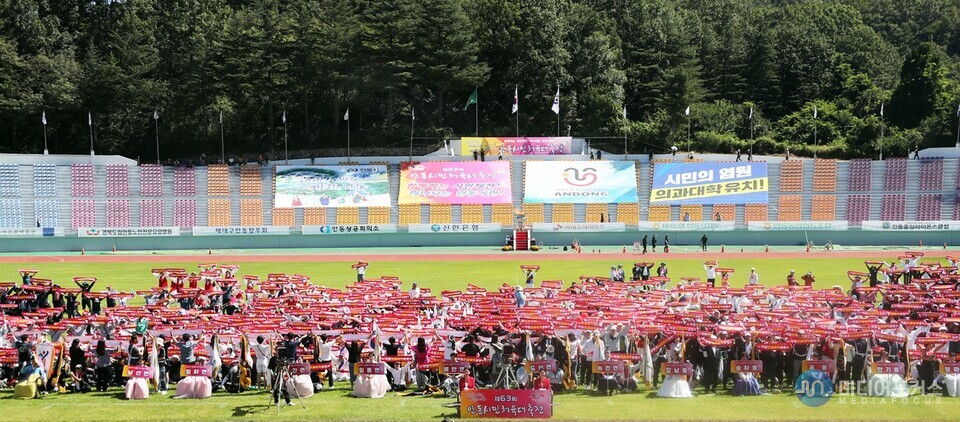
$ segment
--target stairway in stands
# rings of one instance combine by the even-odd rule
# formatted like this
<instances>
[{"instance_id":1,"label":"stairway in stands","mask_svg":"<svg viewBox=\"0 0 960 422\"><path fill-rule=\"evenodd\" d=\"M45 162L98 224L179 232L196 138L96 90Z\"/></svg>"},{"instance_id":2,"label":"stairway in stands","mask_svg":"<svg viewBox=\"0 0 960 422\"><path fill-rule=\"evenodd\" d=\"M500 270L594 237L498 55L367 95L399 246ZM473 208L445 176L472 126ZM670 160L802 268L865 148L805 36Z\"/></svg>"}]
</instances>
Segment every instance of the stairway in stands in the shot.
<instances>
[{"instance_id":1,"label":"stairway in stands","mask_svg":"<svg viewBox=\"0 0 960 422\"><path fill-rule=\"evenodd\" d=\"M529 242L529 230L515 230L514 239L514 250L520 251L521 250L528 250Z\"/></svg>"}]
</instances>

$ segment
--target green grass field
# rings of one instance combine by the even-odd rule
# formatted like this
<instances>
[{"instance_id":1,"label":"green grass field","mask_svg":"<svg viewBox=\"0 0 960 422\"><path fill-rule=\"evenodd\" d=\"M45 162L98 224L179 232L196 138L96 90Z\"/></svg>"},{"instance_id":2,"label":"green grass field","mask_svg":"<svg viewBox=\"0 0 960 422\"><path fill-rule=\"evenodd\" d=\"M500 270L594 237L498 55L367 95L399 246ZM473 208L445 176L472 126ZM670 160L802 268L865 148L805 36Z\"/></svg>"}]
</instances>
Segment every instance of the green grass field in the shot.
<instances>
[{"instance_id":1,"label":"green grass field","mask_svg":"<svg viewBox=\"0 0 960 422\"><path fill-rule=\"evenodd\" d=\"M278 418L276 408L267 406L269 398L266 393L252 391L237 395L218 392L209 400L178 400L155 394L145 401L131 402L122 400L122 392L118 387L106 393L48 395L39 400L13 400L8 389L0 392L1 420L184 420L265 419L302 420L439 420L444 417L457 418L450 399L438 397L399 397L391 393L381 400L356 399L348 396L349 383L339 383L336 390L321 392L304 401L308 410L297 407L283 408ZM724 393L701 395L698 388L693 399L659 399L641 387L641 391L609 397L597 396L578 391L555 396L554 420L886 420L956 420L960 410L960 399L913 396L905 402L900 400L836 397L820 408L809 408L788 392L756 397L734 397ZM512 285L522 283L519 265L537 262L508 261L430 262L428 256L412 256L408 262L372 262L367 274L371 278L381 275L399 276L408 285L412 280L435 291L463 289L467 283L493 288L505 282ZM847 286L846 270L863 270L863 259L826 258L821 255L801 259L721 260L722 266L735 268L737 272L731 278L732 285L742 285L751 266L756 267L763 284L780 286L791 268L802 274L810 270L817 276L818 287ZM40 269L39 276L67 284L72 276L93 276L99 278L98 289L109 285L122 290L144 289L156 285L149 269L159 267L185 267L191 271L196 264L170 263L73 264L30 264ZM348 265L357 258L345 255L344 262L323 263L283 262L257 263L229 262L240 265L240 274L299 273L310 276L316 284L339 288L353 282L355 274ZM563 279L568 283L581 275L606 275L611 264L623 264L626 268L631 262L591 261L552 261L544 263L537 279ZM703 276L702 259L669 259L670 277ZM0 280L17 280L17 265L1 265Z\"/></svg>"}]
</instances>

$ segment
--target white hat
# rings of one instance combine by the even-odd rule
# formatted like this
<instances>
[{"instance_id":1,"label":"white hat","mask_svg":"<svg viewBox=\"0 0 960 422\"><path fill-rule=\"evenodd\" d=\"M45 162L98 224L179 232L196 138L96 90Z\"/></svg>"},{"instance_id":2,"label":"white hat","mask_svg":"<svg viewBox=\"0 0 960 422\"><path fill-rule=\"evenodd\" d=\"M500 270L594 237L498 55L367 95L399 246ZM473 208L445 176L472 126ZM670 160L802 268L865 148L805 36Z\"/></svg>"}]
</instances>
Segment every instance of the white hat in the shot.
<instances>
[{"instance_id":1,"label":"white hat","mask_svg":"<svg viewBox=\"0 0 960 422\"><path fill-rule=\"evenodd\" d=\"M795 273L795 271L796 270L792 269L791 268L790 273Z\"/></svg>"},{"instance_id":2,"label":"white hat","mask_svg":"<svg viewBox=\"0 0 960 422\"><path fill-rule=\"evenodd\" d=\"M750 269L752 270L750 271L755 271L756 270L755 267Z\"/></svg>"}]
</instances>

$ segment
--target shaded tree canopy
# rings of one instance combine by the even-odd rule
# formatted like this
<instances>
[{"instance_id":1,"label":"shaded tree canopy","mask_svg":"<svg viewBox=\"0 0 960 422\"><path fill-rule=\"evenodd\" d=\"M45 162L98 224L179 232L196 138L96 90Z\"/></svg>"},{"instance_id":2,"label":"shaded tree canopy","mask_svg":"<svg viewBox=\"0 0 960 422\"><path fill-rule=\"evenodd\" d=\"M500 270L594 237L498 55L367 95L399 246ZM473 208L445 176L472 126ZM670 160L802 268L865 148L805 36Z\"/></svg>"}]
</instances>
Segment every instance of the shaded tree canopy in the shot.
<instances>
[{"instance_id":1,"label":"shaded tree canopy","mask_svg":"<svg viewBox=\"0 0 960 422\"><path fill-rule=\"evenodd\" d=\"M89 142L88 112L98 153L153 157L153 138L159 136L167 157L219 156L221 121L228 154L281 154L286 112L290 150L304 153L347 145L344 112L350 108L352 145L370 147L403 145L409 137L411 109L416 109L415 137L427 139L473 134L477 111L482 136L513 135L517 121L510 111L515 86L520 92L520 135L555 135L557 118L549 109L558 84L561 89L561 125L575 136L598 137L593 145L615 149L623 142L602 139L627 135L632 152L660 151L687 140L685 108L691 106L690 122L695 150L721 152L754 147L756 152L813 154L812 128L817 127L819 156L850 157L905 153L909 148L953 145L960 94L960 4L952 0L815 0L786 2L771 0L378 0L0 0L0 152L42 152L41 113L46 113L50 150L55 153L87 153ZM464 102L476 88L480 104L464 108ZM160 111L155 134L153 110Z\"/></svg>"}]
</instances>

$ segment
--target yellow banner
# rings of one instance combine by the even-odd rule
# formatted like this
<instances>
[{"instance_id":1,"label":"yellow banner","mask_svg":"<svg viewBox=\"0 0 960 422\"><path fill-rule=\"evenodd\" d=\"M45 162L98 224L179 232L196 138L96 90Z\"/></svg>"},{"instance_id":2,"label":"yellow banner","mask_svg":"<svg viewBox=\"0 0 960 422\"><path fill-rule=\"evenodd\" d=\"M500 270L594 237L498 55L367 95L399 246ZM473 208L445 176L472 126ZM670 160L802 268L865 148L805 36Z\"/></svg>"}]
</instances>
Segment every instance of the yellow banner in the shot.
<instances>
[{"instance_id":1,"label":"yellow banner","mask_svg":"<svg viewBox=\"0 0 960 422\"><path fill-rule=\"evenodd\" d=\"M651 193L651 203L666 202L688 199L763 192L768 191L767 177L759 178L747 179L734 182L721 182L695 186L668 188L662 188L654 189Z\"/></svg>"}]
</instances>

